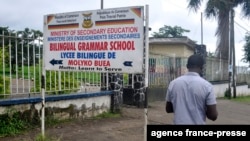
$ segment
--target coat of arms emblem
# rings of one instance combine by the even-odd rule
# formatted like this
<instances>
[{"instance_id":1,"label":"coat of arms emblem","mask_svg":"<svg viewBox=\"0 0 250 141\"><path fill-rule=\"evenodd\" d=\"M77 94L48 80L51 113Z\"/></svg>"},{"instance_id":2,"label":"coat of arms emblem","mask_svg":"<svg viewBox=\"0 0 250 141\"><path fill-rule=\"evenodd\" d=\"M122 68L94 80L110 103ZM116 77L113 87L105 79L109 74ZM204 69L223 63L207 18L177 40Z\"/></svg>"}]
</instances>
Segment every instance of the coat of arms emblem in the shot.
<instances>
[{"instance_id":1,"label":"coat of arms emblem","mask_svg":"<svg viewBox=\"0 0 250 141\"><path fill-rule=\"evenodd\" d=\"M82 26L85 28L91 28L93 25L93 21L92 23L91 17L92 13L84 13L82 14L83 16L83 21Z\"/></svg>"}]
</instances>

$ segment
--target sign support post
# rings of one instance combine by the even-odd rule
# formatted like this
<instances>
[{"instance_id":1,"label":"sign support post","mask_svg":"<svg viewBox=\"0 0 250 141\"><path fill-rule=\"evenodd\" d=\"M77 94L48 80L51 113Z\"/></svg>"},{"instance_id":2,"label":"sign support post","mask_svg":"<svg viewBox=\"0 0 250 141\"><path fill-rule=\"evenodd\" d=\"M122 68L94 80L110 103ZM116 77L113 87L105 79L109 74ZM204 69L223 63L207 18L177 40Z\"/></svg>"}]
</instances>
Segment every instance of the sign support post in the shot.
<instances>
[{"instance_id":1,"label":"sign support post","mask_svg":"<svg viewBox=\"0 0 250 141\"><path fill-rule=\"evenodd\" d=\"M146 5L145 24L145 32L144 39L145 45L144 43L145 49L145 63L144 67L145 65L144 71L145 69L145 87L146 87L144 103L144 111L145 119L144 140L146 141L147 139L147 131L148 115L148 101L147 97L148 93L148 69L149 55L148 57L149 53L149 41L148 37L149 31L149 7L150 6Z\"/></svg>"},{"instance_id":2,"label":"sign support post","mask_svg":"<svg viewBox=\"0 0 250 141\"><path fill-rule=\"evenodd\" d=\"M134 6L132 7L125 7L105 9L92 10L50 14L44 16L44 32L43 53L42 84L42 102L41 121L42 135L45 135L45 125L44 121L45 113L46 71L50 70L55 71L59 71L59 80L61 71L76 72L93 72L106 73L106 84L108 87L108 73L121 73L144 74L146 78L145 83L147 88L148 82L148 17L145 17L144 6ZM147 106L145 106L145 113L147 113ZM59 81L59 88L62 89ZM148 16L148 10L145 14ZM146 21L146 30L145 27L145 19Z\"/></svg>"}]
</instances>

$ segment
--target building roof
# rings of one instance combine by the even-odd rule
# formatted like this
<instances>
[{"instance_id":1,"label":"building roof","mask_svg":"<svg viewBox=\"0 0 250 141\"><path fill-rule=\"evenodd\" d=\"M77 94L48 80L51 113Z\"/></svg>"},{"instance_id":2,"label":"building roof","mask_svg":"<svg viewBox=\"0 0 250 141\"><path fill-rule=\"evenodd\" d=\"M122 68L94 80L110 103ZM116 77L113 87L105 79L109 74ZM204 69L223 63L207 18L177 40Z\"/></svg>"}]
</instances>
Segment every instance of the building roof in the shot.
<instances>
[{"instance_id":1,"label":"building roof","mask_svg":"<svg viewBox=\"0 0 250 141\"><path fill-rule=\"evenodd\" d=\"M149 44L166 44L164 45L169 44L183 44L191 48L191 49L195 49L196 43L192 40L187 37L183 36L185 37L175 38L158 38L150 37L149 40Z\"/></svg>"}]
</instances>

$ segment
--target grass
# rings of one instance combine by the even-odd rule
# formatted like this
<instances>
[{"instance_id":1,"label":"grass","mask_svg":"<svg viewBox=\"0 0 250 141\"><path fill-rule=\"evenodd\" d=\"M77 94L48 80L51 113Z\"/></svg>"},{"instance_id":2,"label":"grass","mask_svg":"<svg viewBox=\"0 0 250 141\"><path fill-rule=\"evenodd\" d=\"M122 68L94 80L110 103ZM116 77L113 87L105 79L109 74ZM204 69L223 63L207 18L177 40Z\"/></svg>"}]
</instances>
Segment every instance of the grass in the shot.
<instances>
[{"instance_id":1,"label":"grass","mask_svg":"<svg viewBox=\"0 0 250 141\"><path fill-rule=\"evenodd\" d=\"M37 126L35 125L29 125L29 123L24 122L19 116L17 112L15 111L10 111L5 117L1 116L0 117L0 137L13 136L25 133L30 131ZM92 117L88 120L99 120L107 118L117 118L121 117L121 114L119 113L105 112L103 113L98 115L94 117ZM47 127L51 127L65 123L74 121L72 120L74 119L69 119L61 120L47 117L46 119L46 123L45 123ZM47 134L44 136L43 137L40 133L36 135L34 141L61 141L61 137L56 137L52 135ZM12 115L11 113L13 112L14 114ZM31 140L27 140L25 141L29 141Z\"/></svg>"},{"instance_id":2,"label":"grass","mask_svg":"<svg viewBox=\"0 0 250 141\"><path fill-rule=\"evenodd\" d=\"M12 78L20 77L24 76L25 80L26 78L27 80L30 75L30 78L35 77L39 72L39 68L39 64L36 64L36 66L28 66L18 67L17 72L15 72L9 73L11 72L9 67L6 67L4 73L2 68L1 70L0 68L0 75L4 75L3 74L7 77L12 76ZM99 74L99 73L92 72L84 73L82 72L74 72L75 75L75 80L77 77L77 73L78 73L79 76L84 76L86 80L95 79L93 78L92 78L94 76L98 78L100 77ZM40 73L41 71L43 70L40 70ZM68 72L65 73L68 74ZM69 72L72 73L73 73L73 72ZM15 75L17 74L18 76ZM16 70L15 68L14 70ZM35 75L34 73L35 71ZM93 76L91 77L89 76ZM12 69L13 71L13 68ZM41 69L43 68L40 68ZM49 71L48 72L49 74Z\"/></svg>"},{"instance_id":3,"label":"grass","mask_svg":"<svg viewBox=\"0 0 250 141\"><path fill-rule=\"evenodd\" d=\"M242 96L243 95L239 96L236 96L236 98L232 97L230 98L232 99L230 99L227 97L220 97L216 99L225 99L231 100L237 102L243 103L250 104L250 95Z\"/></svg>"},{"instance_id":4,"label":"grass","mask_svg":"<svg viewBox=\"0 0 250 141\"><path fill-rule=\"evenodd\" d=\"M15 72L9 73L11 72L9 67L7 67L5 68L5 72L3 72L3 69L0 69L0 75L4 75L3 74L7 77L11 77L10 76L13 78L20 77L18 78L23 77L26 79L28 79L28 77L32 78L36 77L34 76L39 73L39 65L35 65L37 66L23 66L23 69L22 67L18 67L18 71L16 73L16 68L15 70L14 68ZM35 72L37 74L34 74L34 70ZM13 71L13 68L12 69Z\"/></svg>"},{"instance_id":5,"label":"grass","mask_svg":"<svg viewBox=\"0 0 250 141\"><path fill-rule=\"evenodd\" d=\"M54 137L47 135L44 136L40 134L38 134L35 139L35 141L61 141L61 138Z\"/></svg>"},{"instance_id":6,"label":"grass","mask_svg":"<svg viewBox=\"0 0 250 141\"><path fill-rule=\"evenodd\" d=\"M119 113L105 112L103 113L98 115L92 118L93 119L97 119L110 118L117 118L121 117L121 114Z\"/></svg>"},{"instance_id":7,"label":"grass","mask_svg":"<svg viewBox=\"0 0 250 141\"><path fill-rule=\"evenodd\" d=\"M250 104L250 96L249 95L247 96L237 96L236 98L232 98L230 99L237 102L248 103Z\"/></svg>"}]
</instances>

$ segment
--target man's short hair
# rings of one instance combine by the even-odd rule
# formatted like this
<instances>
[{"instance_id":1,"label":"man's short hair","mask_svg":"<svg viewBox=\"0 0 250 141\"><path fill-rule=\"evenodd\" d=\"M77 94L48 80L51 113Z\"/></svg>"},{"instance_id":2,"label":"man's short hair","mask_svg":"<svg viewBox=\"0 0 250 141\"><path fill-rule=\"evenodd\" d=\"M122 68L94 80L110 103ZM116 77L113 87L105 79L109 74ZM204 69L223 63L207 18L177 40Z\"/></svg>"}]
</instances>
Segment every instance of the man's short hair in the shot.
<instances>
[{"instance_id":1,"label":"man's short hair","mask_svg":"<svg viewBox=\"0 0 250 141\"><path fill-rule=\"evenodd\" d=\"M204 60L202 56L197 54L193 54L195 55L191 55L188 59L187 66L188 69L193 68L202 68L204 64Z\"/></svg>"}]
</instances>

